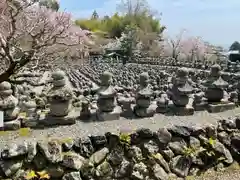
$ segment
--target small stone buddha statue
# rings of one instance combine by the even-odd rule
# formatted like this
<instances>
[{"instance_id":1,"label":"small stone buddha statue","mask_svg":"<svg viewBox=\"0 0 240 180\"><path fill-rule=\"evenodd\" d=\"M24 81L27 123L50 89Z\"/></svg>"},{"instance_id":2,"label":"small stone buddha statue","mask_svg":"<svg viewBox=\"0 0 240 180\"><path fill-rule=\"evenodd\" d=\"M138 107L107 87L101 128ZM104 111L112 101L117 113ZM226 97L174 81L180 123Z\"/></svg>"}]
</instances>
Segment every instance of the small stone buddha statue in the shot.
<instances>
[{"instance_id":1,"label":"small stone buddha statue","mask_svg":"<svg viewBox=\"0 0 240 180\"><path fill-rule=\"evenodd\" d=\"M59 117L63 117L68 115L72 108L73 93L72 89L67 86L66 83L66 75L64 71L58 70L52 73L52 80L53 86L48 93L48 102L50 105L50 115L53 116Z\"/></svg>"},{"instance_id":2,"label":"small stone buddha statue","mask_svg":"<svg viewBox=\"0 0 240 180\"><path fill-rule=\"evenodd\" d=\"M37 114L36 109L37 111L37 106L36 102L34 98L35 97L35 93L33 92L29 92L28 96L25 96L24 100L23 98L22 101L23 99L22 106L22 111L25 112L26 112L27 118L30 119L36 118Z\"/></svg>"},{"instance_id":3,"label":"small stone buddha statue","mask_svg":"<svg viewBox=\"0 0 240 180\"><path fill-rule=\"evenodd\" d=\"M112 73L105 71L101 76L101 82L100 87L97 94L98 94L98 96L97 105L100 112L109 112L113 111L116 106L116 97L117 93L111 84L112 82Z\"/></svg>"},{"instance_id":4,"label":"small stone buddha statue","mask_svg":"<svg viewBox=\"0 0 240 180\"><path fill-rule=\"evenodd\" d=\"M20 110L18 107L18 100L17 98L13 96L13 92L11 88L11 84L9 82L3 81L5 82L0 83L0 110L4 112L4 123L7 122L13 121L17 119L19 114Z\"/></svg>"},{"instance_id":5,"label":"small stone buddha statue","mask_svg":"<svg viewBox=\"0 0 240 180\"><path fill-rule=\"evenodd\" d=\"M216 64L211 67L210 74L207 80L207 81L204 82L204 86L206 87L205 96L210 103L213 102L228 102L229 96L228 98L228 94L225 90L228 86L229 84L225 81L222 79L221 74L221 69L220 65Z\"/></svg>"},{"instance_id":6,"label":"small stone buddha statue","mask_svg":"<svg viewBox=\"0 0 240 180\"><path fill-rule=\"evenodd\" d=\"M135 97L136 99L136 105L134 109L135 114L139 117L149 117L154 115L156 111L156 107L152 105L151 99L153 95L153 91L150 87L149 81L149 77L148 73L144 72L145 73L140 74L139 81L139 87L137 88Z\"/></svg>"}]
</instances>

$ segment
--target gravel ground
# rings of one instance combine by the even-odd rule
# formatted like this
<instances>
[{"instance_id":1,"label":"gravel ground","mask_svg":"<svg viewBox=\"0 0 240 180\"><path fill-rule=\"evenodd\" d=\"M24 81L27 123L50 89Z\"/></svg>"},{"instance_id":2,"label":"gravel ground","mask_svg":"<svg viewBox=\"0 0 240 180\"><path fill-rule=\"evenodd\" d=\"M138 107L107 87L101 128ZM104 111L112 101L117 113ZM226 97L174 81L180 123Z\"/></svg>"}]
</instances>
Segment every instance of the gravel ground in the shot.
<instances>
[{"instance_id":1,"label":"gravel ground","mask_svg":"<svg viewBox=\"0 0 240 180\"><path fill-rule=\"evenodd\" d=\"M194 179L188 178L188 180L239 180L240 178L240 168L239 164L235 163L233 164L229 167L227 168L223 171L217 171L219 172L211 170L207 171L204 175L197 177L192 178Z\"/></svg>"},{"instance_id":2,"label":"gravel ground","mask_svg":"<svg viewBox=\"0 0 240 180\"><path fill-rule=\"evenodd\" d=\"M239 180L240 178L240 172L239 170L235 170L235 171L218 172L212 172L208 174L201 177L202 176L198 177L194 177L194 179L188 179L191 180Z\"/></svg>"},{"instance_id":3,"label":"gravel ground","mask_svg":"<svg viewBox=\"0 0 240 180\"><path fill-rule=\"evenodd\" d=\"M207 112L197 112L192 116L165 116L160 114L156 114L153 118L137 119L130 119L120 118L120 120L95 122L89 122L77 121L76 124L69 126L61 126L52 128L40 129L42 130L36 129L27 131L23 130L15 131L5 131L0 132L0 149L4 144L11 143L22 143L23 141L27 141L35 139L38 140L43 140L47 138L65 138L70 137L74 138L81 137L92 134L102 134L106 132L118 132L123 129L126 130L133 131L137 129L142 127L149 128L153 130L156 130L161 127L168 127L172 125L205 125L210 123L212 124L216 123L218 119L226 118L240 114L240 108L236 108L236 109L219 113L211 114Z\"/></svg>"}]
</instances>

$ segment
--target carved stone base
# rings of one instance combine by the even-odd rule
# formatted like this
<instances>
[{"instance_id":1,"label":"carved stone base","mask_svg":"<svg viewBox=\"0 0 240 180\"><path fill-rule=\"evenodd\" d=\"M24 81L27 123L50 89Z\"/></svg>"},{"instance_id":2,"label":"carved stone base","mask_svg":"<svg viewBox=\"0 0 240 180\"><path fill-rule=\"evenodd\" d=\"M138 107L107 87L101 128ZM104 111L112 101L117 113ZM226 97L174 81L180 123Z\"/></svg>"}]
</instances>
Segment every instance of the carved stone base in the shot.
<instances>
[{"instance_id":1,"label":"carved stone base","mask_svg":"<svg viewBox=\"0 0 240 180\"><path fill-rule=\"evenodd\" d=\"M211 104L208 105L208 108L207 108L210 113L216 113L225 111L234 109L236 107L235 103L229 102L227 103Z\"/></svg>"},{"instance_id":2,"label":"carved stone base","mask_svg":"<svg viewBox=\"0 0 240 180\"><path fill-rule=\"evenodd\" d=\"M78 117L75 112L76 111L71 111L67 116L61 117L52 116L51 114L46 114L45 118L44 116L40 117L39 122L40 125L47 126L64 125L71 125L76 123L76 120Z\"/></svg>"},{"instance_id":3,"label":"carved stone base","mask_svg":"<svg viewBox=\"0 0 240 180\"><path fill-rule=\"evenodd\" d=\"M168 112L169 110L169 108L167 107L158 107L157 106L156 113L160 113L164 114Z\"/></svg>"},{"instance_id":4,"label":"carved stone base","mask_svg":"<svg viewBox=\"0 0 240 180\"><path fill-rule=\"evenodd\" d=\"M134 115L134 111L132 107L129 107L129 109L126 109L122 110L121 115L123 117L128 118L132 118Z\"/></svg>"},{"instance_id":5,"label":"carved stone base","mask_svg":"<svg viewBox=\"0 0 240 180\"><path fill-rule=\"evenodd\" d=\"M186 108L188 107L182 107L173 106L169 108L171 109L170 110L174 115L179 116L189 116L194 114L194 108L192 107Z\"/></svg>"},{"instance_id":6,"label":"carved stone base","mask_svg":"<svg viewBox=\"0 0 240 180\"><path fill-rule=\"evenodd\" d=\"M39 117L35 116L37 117L26 118L21 120L21 123L23 127L37 127L39 122Z\"/></svg>"},{"instance_id":7,"label":"carved stone base","mask_svg":"<svg viewBox=\"0 0 240 180\"><path fill-rule=\"evenodd\" d=\"M157 106L154 104L151 105L147 108L142 108L138 106L135 106L134 108L134 112L137 117L143 117L141 118L148 117L153 117L156 112L156 110Z\"/></svg>"},{"instance_id":8,"label":"carved stone base","mask_svg":"<svg viewBox=\"0 0 240 180\"><path fill-rule=\"evenodd\" d=\"M202 111L206 110L208 106L208 102L203 102L199 103L193 105L195 111Z\"/></svg>"},{"instance_id":9,"label":"carved stone base","mask_svg":"<svg viewBox=\"0 0 240 180\"><path fill-rule=\"evenodd\" d=\"M20 120L16 119L17 120L7 121L9 122L4 122L4 125L3 130L17 130L21 128L21 124Z\"/></svg>"},{"instance_id":10,"label":"carved stone base","mask_svg":"<svg viewBox=\"0 0 240 180\"><path fill-rule=\"evenodd\" d=\"M20 108L17 107L11 110L8 110L4 112L4 120L9 121L13 121L17 119L20 112Z\"/></svg>"},{"instance_id":11,"label":"carved stone base","mask_svg":"<svg viewBox=\"0 0 240 180\"><path fill-rule=\"evenodd\" d=\"M118 120L120 119L120 115L122 111L121 108L122 107L116 106L112 112L102 112L98 110L96 112L96 116L97 120L102 121Z\"/></svg>"}]
</instances>

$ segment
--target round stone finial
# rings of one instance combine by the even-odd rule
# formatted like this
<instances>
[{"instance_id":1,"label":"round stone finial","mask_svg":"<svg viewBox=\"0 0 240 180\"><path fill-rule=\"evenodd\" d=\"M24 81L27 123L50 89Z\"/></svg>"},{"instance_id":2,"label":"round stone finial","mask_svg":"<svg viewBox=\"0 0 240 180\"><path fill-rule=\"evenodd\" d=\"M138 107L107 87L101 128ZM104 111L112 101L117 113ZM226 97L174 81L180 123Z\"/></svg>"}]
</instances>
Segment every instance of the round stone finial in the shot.
<instances>
[{"instance_id":1,"label":"round stone finial","mask_svg":"<svg viewBox=\"0 0 240 180\"><path fill-rule=\"evenodd\" d=\"M146 72L142 73L140 75L140 85L145 86L148 84L149 80L149 74Z\"/></svg>"},{"instance_id":2,"label":"round stone finial","mask_svg":"<svg viewBox=\"0 0 240 180\"><path fill-rule=\"evenodd\" d=\"M52 76L53 80L63 80L66 76L65 72L61 70L58 70L54 72L53 71Z\"/></svg>"},{"instance_id":3,"label":"round stone finial","mask_svg":"<svg viewBox=\"0 0 240 180\"><path fill-rule=\"evenodd\" d=\"M213 75L219 75L221 70L221 66L219 64L215 64L211 66L211 72L209 72Z\"/></svg>"},{"instance_id":4,"label":"round stone finial","mask_svg":"<svg viewBox=\"0 0 240 180\"><path fill-rule=\"evenodd\" d=\"M179 68L177 72L177 76L180 77L185 77L189 75L189 70L187 68L183 67L184 68Z\"/></svg>"},{"instance_id":5,"label":"round stone finial","mask_svg":"<svg viewBox=\"0 0 240 180\"><path fill-rule=\"evenodd\" d=\"M148 80L149 78L149 74L146 72L144 72L140 74L140 80Z\"/></svg>"},{"instance_id":6,"label":"round stone finial","mask_svg":"<svg viewBox=\"0 0 240 180\"><path fill-rule=\"evenodd\" d=\"M211 69L214 69L220 71L221 70L221 66L219 64L215 64L211 66Z\"/></svg>"},{"instance_id":7,"label":"round stone finial","mask_svg":"<svg viewBox=\"0 0 240 180\"><path fill-rule=\"evenodd\" d=\"M0 84L0 91L11 90L11 84L9 82L5 81L1 83Z\"/></svg>"},{"instance_id":8,"label":"round stone finial","mask_svg":"<svg viewBox=\"0 0 240 180\"><path fill-rule=\"evenodd\" d=\"M101 81L103 85L109 85L110 84L112 80L113 74L107 71L103 72L103 73L101 77Z\"/></svg>"}]
</instances>

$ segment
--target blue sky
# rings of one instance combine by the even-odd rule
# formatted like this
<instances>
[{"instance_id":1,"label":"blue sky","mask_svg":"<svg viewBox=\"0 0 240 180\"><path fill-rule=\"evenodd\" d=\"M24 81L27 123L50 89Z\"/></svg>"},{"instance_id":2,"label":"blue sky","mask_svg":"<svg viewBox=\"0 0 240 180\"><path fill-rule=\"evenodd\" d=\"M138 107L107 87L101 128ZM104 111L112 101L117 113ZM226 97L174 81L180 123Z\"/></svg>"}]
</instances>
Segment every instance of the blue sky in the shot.
<instances>
[{"instance_id":1,"label":"blue sky","mask_svg":"<svg viewBox=\"0 0 240 180\"><path fill-rule=\"evenodd\" d=\"M189 35L200 36L205 40L217 45L221 45L225 47L230 46L232 42L236 40L240 41L240 0L171 0L148 0L149 5L155 9L162 13L161 23L167 26L167 33L172 36L176 35L179 32L183 29L187 30ZM97 10L98 14L102 16L107 15L114 13L116 9L116 5L119 0L87 0L83 1L79 0L60 0L61 9L72 13L75 18L87 17L92 14L93 10Z\"/></svg>"}]
</instances>

